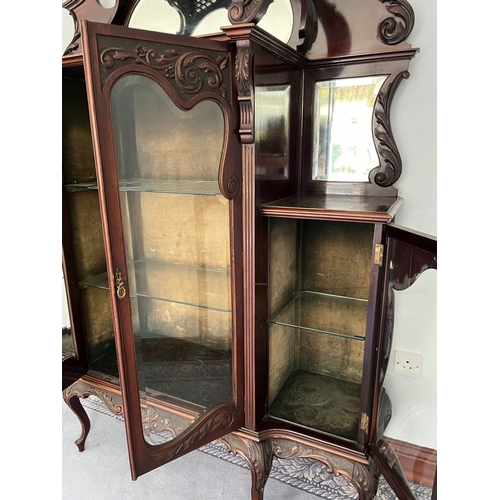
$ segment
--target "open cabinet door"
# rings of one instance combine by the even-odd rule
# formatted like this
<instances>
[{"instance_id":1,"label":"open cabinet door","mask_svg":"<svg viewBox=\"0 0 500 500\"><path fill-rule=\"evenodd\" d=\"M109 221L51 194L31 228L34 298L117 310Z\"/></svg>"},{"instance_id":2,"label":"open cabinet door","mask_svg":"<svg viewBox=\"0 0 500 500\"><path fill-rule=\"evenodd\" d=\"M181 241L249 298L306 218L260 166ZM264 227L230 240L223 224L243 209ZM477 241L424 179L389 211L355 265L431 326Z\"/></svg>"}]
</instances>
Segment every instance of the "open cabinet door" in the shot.
<instances>
[{"instance_id":1,"label":"open cabinet door","mask_svg":"<svg viewBox=\"0 0 500 500\"><path fill-rule=\"evenodd\" d=\"M240 427L243 423L242 309L238 301L242 295L242 244L241 155L237 134L236 99L231 72L234 65L234 54L228 43L164 34L88 22L83 25L84 64L105 240L107 275L109 285L129 453L133 479ZM165 419L146 426L142 424L159 409L190 417L188 425L180 429Z\"/></svg>"},{"instance_id":2,"label":"open cabinet door","mask_svg":"<svg viewBox=\"0 0 500 500\"><path fill-rule=\"evenodd\" d=\"M414 500L420 497L418 489L428 492L435 482L436 470L436 390L435 386L436 366L435 360L436 346L436 336L432 326L435 316L435 297L431 292L436 285L437 255L437 242L435 238L391 224L386 226L384 260L384 286L380 335L378 343L378 376L375 389L375 408L379 408L378 416L370 430L370 448L372 458L400 500ZM405 314L398 317L397 312L404 309Z\"/></svg>"}]
</instances>

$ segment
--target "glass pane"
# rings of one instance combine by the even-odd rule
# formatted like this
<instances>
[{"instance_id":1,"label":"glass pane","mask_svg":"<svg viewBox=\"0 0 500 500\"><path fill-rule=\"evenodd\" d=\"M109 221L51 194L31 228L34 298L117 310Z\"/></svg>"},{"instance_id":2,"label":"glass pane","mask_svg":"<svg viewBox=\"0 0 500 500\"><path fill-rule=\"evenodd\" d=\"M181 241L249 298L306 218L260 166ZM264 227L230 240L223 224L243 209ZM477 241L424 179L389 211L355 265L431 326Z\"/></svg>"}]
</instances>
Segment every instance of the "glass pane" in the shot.
<instances>
[{"instance_id":1,"label":"glass pane","mask_svg":"<svg viewBox=\"0 0 500 500\"><path fill-rule=\"evenodd\" d=\"M290 97L290 85L270 85L255 87L255 126L256 136L255 145L256 153L256 176L268 179L288 179L289 161L289 131Z\"/></svg>"},{"instance_id":2,"label":"glass pane","mask_svg":"<svg viewBox=\"0 0 500 500\"><path fill-rule=\"evenodd\" d=\"M351 440L357 441L365 337L373 229L369 224L358 224L270 218L270 309L274 312L269 319L269 414L273 417Z\"/></svg>"},{"instance_id":3,"label":"glass pane","mask_svg":"<svg viewBox=\"0 0 500 500\"><path fill-rule=\"evenodd\" d=\"M65 280L63 275L62 286L62 359L71 357L75 357L75 349L72 332L69 313L66 292Z\"/></svg>"},{"instance_id":4,"label":"glass pane","mask_svg":"<svg viewBox=\"0 0 500 500\"><path fill-rule=\"evenodd\" d=\"M218 189L218 175L223 147L224 121L222 112L216 102L205 100L186 112L178 108L164 90L152 79L139 75L128 75L116 82L111 95L112 121L117 155L122 217L127 257L129 287L128 294L132 307L139 385L144 404L148 405L153 397L174 403L179 399L200 410L224 402L232 401L232 337L229 204ZM170 434L163 436L145 436L150 443L156 444L170 438ZM88 287L99 287L101 283L97 280Z\"/></svg>"},{"instance_id":5,"label":"glass pane","mask_svg":"<svg viewBox=\"0 0 500 500\"><path fill-rule=\"evenodd\" d=\"M402 290L396 290L391 287L388 296L391 313L388 319L393 335L383 387L382 402L378 417L378 429L377 442L381 452L385 455L390 466L395 463L394 456L399 460L402 470L417 498L430 498L437 462L437 352L436 317L437 312L436 299L437 271L432 269L423 272L409 288Z\"/></svg>"},{"instance_id":6,"label":"glass pane","mask_svg":"<svg viewBox=\"0 0 500 500\"><path fill-rule=\"evenodd\" d=\"M118 372L109 288L107 281L104 241L97 184L85 83L82 77L71 76L62 78L62 156L63 178L66 188L66 202L63 209L67 211L69 237L65 234L65 257L69 259L68 266L76 266L67 284L72 292L72 300L79 301L78 308L81 314L74 318L75 324L71 325L75 335L79 339L85 338L90 368L114 377L118 377ZM106 284L102 289L83 289L78 292L81 282L88 280L101 274ZM77 186L92 185L96 189L88 190Z\"/></svg>"},{"instance_id":7,"label":"glass pane","mask_svg":"<svg viewBox=\"0 0 500 500\"><path fill-rule=\"evenodd\" d=\"M349 182L368 182L369 172L379 164L378 157L372 135L372 119L374 104L380 89L386 78L385 76L353 78L317 82L315 87L313 159L313 180Z\"/></svg>"}]
</instances>

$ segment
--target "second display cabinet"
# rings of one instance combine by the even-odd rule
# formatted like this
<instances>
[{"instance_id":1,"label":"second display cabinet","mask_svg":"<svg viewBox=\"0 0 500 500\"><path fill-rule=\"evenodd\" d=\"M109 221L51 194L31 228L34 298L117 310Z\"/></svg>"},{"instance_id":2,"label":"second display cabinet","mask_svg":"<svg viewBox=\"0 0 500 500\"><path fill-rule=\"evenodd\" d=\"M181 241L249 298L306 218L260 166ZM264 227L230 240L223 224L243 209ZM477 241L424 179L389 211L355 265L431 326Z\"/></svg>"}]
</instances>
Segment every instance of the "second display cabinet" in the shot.
<instances>
[{"instance_id":1,"label":"second display cabinet","mask_svg":"<svg viewBox=\"0 0 500 500\"><path fill-rule=\"evenodd\" d=\"M391 350L395 290L407 289L424 270L436 267L436 240L392 224L401 200L393 186L402 170L389 122L390 102L416 51L407 45L340 57L311 58L293 49L254 24L237 22L209 38L165 34L79 20L82 37L63 59L63 263L74 344L73 353L63 360L63 396L82 422L83 432L77 443L82 451L90 423L78 398L97 395L113 412L124 415L133 479L217 438L246 460L252 472L252 499L261 499L273 458L313 457L351 480L363 500L376 494L379 471L384 474L399 498L415 498L392 441L383 434L392 416L392 403L383 383ZM304 12L313 13L301 29L314 31L316 15L310 3L302 2Z\"/></svg>"}]
</instances>

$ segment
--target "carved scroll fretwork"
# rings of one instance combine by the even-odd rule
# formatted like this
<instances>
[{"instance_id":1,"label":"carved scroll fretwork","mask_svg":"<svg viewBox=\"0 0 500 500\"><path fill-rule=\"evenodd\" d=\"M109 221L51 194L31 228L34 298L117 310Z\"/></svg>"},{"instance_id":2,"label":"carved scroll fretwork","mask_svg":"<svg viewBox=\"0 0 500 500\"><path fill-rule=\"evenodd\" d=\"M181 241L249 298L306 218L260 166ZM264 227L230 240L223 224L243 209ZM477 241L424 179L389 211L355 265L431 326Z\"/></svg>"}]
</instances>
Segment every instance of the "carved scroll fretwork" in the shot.
<instances>
[{"instance_id":1,"label":"carved scroll fretwork","mask_svg":"<svg viewBox=\"0 0 500 500\"><path fill-rule=\"evenodd\" d=\"M146 408L141 408L142 418L142 423L143 431L146 435L150 433L160 433L168 431L174 437L180 432L182 432L182 427L176 428L173 426L171 424L170 418L162 418L158 412L155 408L151 406L147 406Z\"/></svg>"},{"instance_id":2,"label":"carved scroll fretwork","mask_svg":"<svg viewBox=\"0 0 500 500\"><path fill-rule=\"evenodd\" d=\"M112 8L105 9L97 0L68 0L62 4L62 8L68 10L74 22L74 35L70 43L62 56L75 55L82 52L81 45L81 24L82 20L86 20L100 22L106 24L111 23L119 7L119 2L118 0Z\"/></svg>"},{"instance_id":3,"label":"carved scroll fretwork","mask_svg":"<svg viewBox=\"0 0 500 500\"><path fill-rule=\"evenodd\" d=\"M272 1L273 0L232 0L228 10L228 15L229 19L232 24L239 23L258 23L266 13L268 8Z\"/></svg>"},{"instance_id":4,"label":"carved scroll fretwork","mask_svg":"<svg viewBox=\"0 0 500 500\"><path fill-rule=\"evenodd\" d=\"M372 462L365 464L352 461L342 456L289 440L283 439L271 439L273 453L276 457L284 459L304 458L308 458L322 462L328 467L327 472L337 476L343 476L351 482L359 493L359 500L370 500L374 498L378 487L378 473Z\"/></svg>"},{"instance_id":5,"label":"carved scroll fretwork","mask_svg":"<svg viewBox=\"0 0 500 500\"><path fill-rule=\"evenodd\" d=\"M193 95L205 89L219 93L224 98L228 95L223 72L228 66L229 54L219 55L214 59L210 54L195 51L179 52L174 49L170 49L158 55L154 49L142 45L138 45L132 50L120 47L109 47L101 51L100 56L101 64L108 70L114 68L117 63L132 59L136 64L140 64L161 72L169 80L173 80L182 94Z\"/></svg>"},{"instance_id":6,"label":"carved scroll fretwork","mask_svg":"<svg viewBox=\"0 0 500 500\"><path fill-rule=\"evenodd\" d=\"M390 122L390 106L395 92L402 79L406 79L410 76L408 71L404 71L388 78L382 87L377 97L374 109L373 118L373 127L375 143L379 158L379 166L372 170L369 177L371 182L380 186L385 187L392 186L399 178L402 172L402 163L400 155L395 143Z\"/></svg>"},{"instance_id":7,"label":"carved scroll fretwork","mask_svg":"<svg viewBox=\"0 0 500 500\"><path fill-rule=\"evenodd\" d=\"M371 461L367 464L352 461L342 456L287 439L271 439L258 442L235 435L230 434L219 440L227 447L228 451L243 458L252 472L252 500L263 498L263 490L271 470L273 457L284 459L308 458L321 462L327 466L327 472L336 476L342 476L352 483L358 492L360 500L372 500L377 492L379 474L375 466Z\"/></svg>"},{"instance_id":8,"label":"carved scroll fretwork","mask_svg":"<svg viewBox=\"0 0 500 500\"><path fill-rule=\"evenodd\" d=\"M183 455L203 445L212 440L211 435L225 429L229 430L235 421L236 411L233 405L224 403L213 408L193 423L191 427L161 447L159 451L153 454L152 458L159 460L165 463L175 458Z\"/></svg>"},{"instance_id":9,"label":"carved scroll fretwork","mask_svg":"<svg viewBox=\"0 0 500 500\"><path fill-rule=\"evenodd\" d=\"M385 19L379 24L378 29L377 38L383 43L389 45L396 45L404 41L413 29L415 21L415 17L413 9L407 0L378 0L385 4L386 8L394 17L389 17Z\"/></svg>"}]
</instances>

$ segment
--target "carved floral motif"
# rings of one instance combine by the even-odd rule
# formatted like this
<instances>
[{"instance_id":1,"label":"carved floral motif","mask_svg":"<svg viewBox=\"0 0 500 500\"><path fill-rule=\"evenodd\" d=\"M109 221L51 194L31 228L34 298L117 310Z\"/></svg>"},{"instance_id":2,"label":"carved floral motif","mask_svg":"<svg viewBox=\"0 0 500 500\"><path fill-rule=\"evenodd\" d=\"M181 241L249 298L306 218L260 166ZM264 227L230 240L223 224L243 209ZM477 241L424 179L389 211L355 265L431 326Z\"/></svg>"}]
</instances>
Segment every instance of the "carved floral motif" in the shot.
<instances>
[{"instance_id":1,"label":"carved floral motif","mask_svg":"<svg viewBox=\"0 0 500 500\"><path fill-rule=\"evenodd\" d=\"M103 50L100 55L100 61L106 69L112 69L117 61L134 60L136 64L144 65L152 69L162 71L166 78L174 81L181 91L186 94L197 94L206 84L211 90L217 91L225 98L227 91L224 83L222 71L228 66L229 55L220 55L215 59L207 54L192 51L180 53L173 49L167 50L163 54L157 55L156 50L138 44L133 51L118 47L110 47Z\"/></svg>"}]
</instances>

